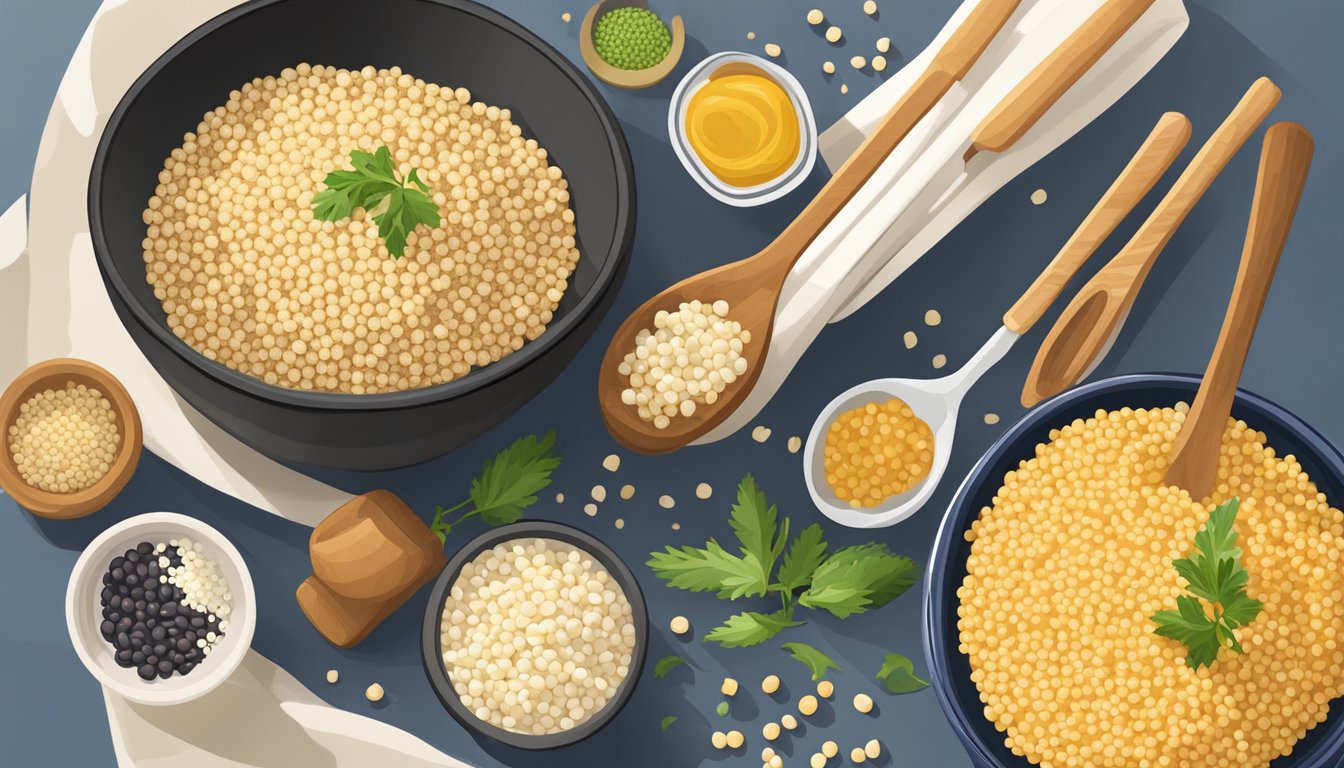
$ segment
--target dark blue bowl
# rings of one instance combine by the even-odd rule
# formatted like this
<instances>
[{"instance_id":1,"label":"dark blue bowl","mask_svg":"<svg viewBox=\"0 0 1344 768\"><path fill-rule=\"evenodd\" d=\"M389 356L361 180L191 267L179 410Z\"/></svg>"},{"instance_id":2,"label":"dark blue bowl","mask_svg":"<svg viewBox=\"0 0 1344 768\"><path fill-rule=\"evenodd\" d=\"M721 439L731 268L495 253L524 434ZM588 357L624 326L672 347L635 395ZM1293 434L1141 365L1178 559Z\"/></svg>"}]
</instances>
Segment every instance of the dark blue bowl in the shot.
<instances>
[{"instance_id":1,"label":"dark blue bowl","mask_svg":"<svg viewBox=\"0 0 1344 768\"><path fill-rule=\"evenodd\" d=\"M926 652L938 701L977 768L1029 768L1030 763L1004 747L1003 737L985 717L977 688L970 678L969 660L958 649L956 591L965 577L970 546L963 534L1002 484L1003 476L1033 454L1034 446L1047 441L1050 430L1092 415L1099 409L1162 407L1193 400L1201 378L1188 375L1145 374L1121 376L1085 385L1058 396L1033 410L996 441L970 472L954 498L940 526L926 580L924 636ZM1336 506L1344 499L1344 458L1325 438L1284 409L1255 395L1238 390L1232 413L1266 435L1269 444L1281 454L1293 454L1326 497ZM1274 761L1273 768L1338 768L1344 764L1344 701L1337 699L1332 705L1327 720L1307 733L1290 755Z\"/></svg>"}]
</instances>

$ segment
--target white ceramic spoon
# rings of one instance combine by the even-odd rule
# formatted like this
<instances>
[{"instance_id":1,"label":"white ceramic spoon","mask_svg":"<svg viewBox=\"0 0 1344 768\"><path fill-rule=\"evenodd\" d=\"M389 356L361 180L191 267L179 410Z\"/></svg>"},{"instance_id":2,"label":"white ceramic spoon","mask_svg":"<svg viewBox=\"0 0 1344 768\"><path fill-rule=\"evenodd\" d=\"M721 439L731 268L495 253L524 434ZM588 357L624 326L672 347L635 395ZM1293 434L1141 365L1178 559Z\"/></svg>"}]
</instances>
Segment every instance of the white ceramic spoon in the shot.
<instances>
[{"instance_id":1,"label":"white ceramic spoon","mask_svg":"<svg viewBox=\"0 0 1344 768\"><path fill-rule=\"evenodd\" d=\"M1004 317L1004 325L957 371L941 378L926 380L889 378L868 381L851 388L832 400L821 412L809 432L804 455L804 469L809 492L815 504L829 518L847 527L866 528L890 526L913 515L936 489L950 457L959 407L969 389L1010 350L1014 343L1038 321L1079 268L1162 177L1190 138L1191 122L1178 112L1164 115L1118 177L1053 260ZM870 508L854 508L836 496L826 478L824 466L825 431L839 414L865 404L885 402L893 398L902 400L933 430L934 452L931 469L919 484Z\"/></svg>"}]
</instances>

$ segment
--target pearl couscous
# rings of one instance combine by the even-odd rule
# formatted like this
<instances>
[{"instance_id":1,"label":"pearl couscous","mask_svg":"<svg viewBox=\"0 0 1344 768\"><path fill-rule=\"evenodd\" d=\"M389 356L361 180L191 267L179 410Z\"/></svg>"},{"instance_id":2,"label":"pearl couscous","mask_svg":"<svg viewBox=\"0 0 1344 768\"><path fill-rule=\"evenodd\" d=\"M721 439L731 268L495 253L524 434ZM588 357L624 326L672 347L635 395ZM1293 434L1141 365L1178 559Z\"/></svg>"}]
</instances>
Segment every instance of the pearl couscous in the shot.
<instances>
[{"instance_id":1,"label":"pearl couscous","mask_svg":"<svg viewBox=\"0 0 1344 768\"><path fill-rule=\"evenodd\" d=\"M928 424L917 417L909 406L898 398L881 403L868 403L841 413L827 428L823 456L824 471L829 485L839 499L855 508L872 508L886 499L915 487L927 477L933 462L934 436Z\"/></svg>"},{"instance_id":2,"label":"pearl couscous","mask_svg":"<svg viewBox=\"0 0 1344 768\"><path fill-rule=\"evenodd\" d=\"M17 417L7 430L7 443L15 466L24 482L35 488L52 493L73 493L89 488L107 475L119 449L121 437L115 412L110 401L96 389L68 381L65 387L37 392L19 406Z\"/></svg>"},{"instance_id":3,"label":"pearl couscous","mask_svg":"<svg viewBox=\"0 0 1344 768\"><path fill-rule=\"evenodd\" d=\"M172 331L205 357L274 385L295 389L364 394L405 390L443 383L509 355L546 331L579 258L567 180L536 141L525 137L508 110L472 100L470 92L420 80L396 68L348 70L306 63L242 84L223 105L207 113L165 161L144 213L146 278L163 308ZM418 170L438 210L442 224L410 232L403 259L392 259L369 213L359 207L344 221L316 220L311 202L328 173L348 167L351 150L371 152L387 146L400 173Z\"/></svg>"},{"instance_id":4,"label":"pearl couscous","mask_svg":"<svg viewBox=\"0 0 1344 768\"><path fill-rule=\"evenodd\" d=\"M752 335L737 322L729 319L730 305L725 301L703 302L696 300L682 303L675 312L660 311L654 316L654 329L643 329L636 335L636 348L625 355L617 370L630 384L621 394L623 404L635 407L640 418L653 423L656 429L666 429L676 416L693 417L698 405L713 405L727 387L747 372L749 363L743 352Z\"/></svg>"},{"instance_id":5,"label":"pearl couscous","mask_svg":"<svg viewBox=\"0 0 1344 768\"><path fill-rule=\"evenodd\" d=\"M541 735L567 731L587 721L607 704L630 672L636 636L631 607L621 587L593 557L567 543L539 538L506 542L484 551L465 564L451 589L442 611L441 640L444 667L463 705L483 721L515 733Z\"/></svg>"},{"instance_id":6,"label":"pearl couscous","mask_svg":"<svg viewBox=\"0 0 1344 768\"><path fill-rule=\"evenodd\" d=\"M960 641L989 720L1001 731L1008 749L1041 766L1230 766L1262 768L1291 751L1308 730L1325 720L1331 701L1344 694L1344 513L1329 504L1294 457L1276 454L1263 433L1230 418L1224 434L1215 489L1210 499L1194 500L1183 490L1162 484L1171 450L1189 409L1177 407L1102 411L1058 429L1012 472L965 536L972 543L964 581L958 592ZM1235 497L1241 502L1235 525L1252 597L1265 603L1259 617L1235 631L1244 653L1223 649L1210 667L1187 667L1185 645L1154 634L1153 613L1172 607L1186 586L1172 564L1186 555L1214 505Z\"/></svg>"}]
</instances>

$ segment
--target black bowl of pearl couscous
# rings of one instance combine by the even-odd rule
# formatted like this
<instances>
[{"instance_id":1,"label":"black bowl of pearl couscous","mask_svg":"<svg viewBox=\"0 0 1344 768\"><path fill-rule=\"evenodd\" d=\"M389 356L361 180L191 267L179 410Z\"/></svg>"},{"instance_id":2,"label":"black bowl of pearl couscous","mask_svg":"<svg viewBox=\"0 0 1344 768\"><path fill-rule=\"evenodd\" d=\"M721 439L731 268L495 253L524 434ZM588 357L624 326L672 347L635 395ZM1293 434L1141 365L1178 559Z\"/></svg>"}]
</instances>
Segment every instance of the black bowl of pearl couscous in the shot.
<instances>
[{"instance_id":1,"label":"black bowl of pearl couscous","mask_svg":"<svg viewBox=\"0 0 1344 768\"><path fill-rule=\"evenodd\" d=\"M380 470L412 465L449 452L501 422L559 375L607 312L624 276L635 225L633 169L622 130L597 89L557 51L509 18L467 0L383 0L375 13L357 0L253 0L211 19L171 47L133 84L109 118L95 155L89 191L90 231L100 270L118 316L155 369L190 404L240 441L282 462L341 469Z\"/></svg>"},{"instance_id":2,"label":"black bowl of pearl couscous","mask_svg":"<svg viewBox=\"0 0 1344 768\"><path fill-rule=\"evenodd\" d=\"M583 531L554 522L529 521L496 528L469 542L451 558L432 587L422 626L422 657L431 685L447 710L468 729L502 743L522 749L541 750L569 745L595 734L618 714L633 692L646 658L648 633L647 610L640 587L630 570L609 547Z\"/></svg>"}]
</instances>

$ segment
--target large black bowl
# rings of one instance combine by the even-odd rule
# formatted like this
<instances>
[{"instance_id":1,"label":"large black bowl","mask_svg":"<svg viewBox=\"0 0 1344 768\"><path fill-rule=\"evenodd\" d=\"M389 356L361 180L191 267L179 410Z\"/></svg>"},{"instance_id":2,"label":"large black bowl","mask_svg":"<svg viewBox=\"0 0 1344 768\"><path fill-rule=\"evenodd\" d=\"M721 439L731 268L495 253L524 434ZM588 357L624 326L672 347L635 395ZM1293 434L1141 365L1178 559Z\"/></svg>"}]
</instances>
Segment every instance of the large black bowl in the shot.
<instances>
[{"instance_id":1,"label":"large black bowl","mask_svg":"<svg viewBox=\"0 0 1344 768\"><path fill-rule=\"evenodd\" d=\"M574 527L545 521L525 521L487 531L468 543L453 555L432 586L421 629L422 660L433 689L447 710L467 728L499 742L523 749L536 750L552 749L575 743L592 735L609 723L627 703L641 676L648 645L648 619L646 603L638 583L633 574L613 550L591 535ZM632 622L635 628L635 644L628 672L604 707L574 729L546 735L521 734L503 729L481 720L461 703L442 661L441 620L443 608L453 585L464 566L482 552L504 542L540 538L564 542L586 552L609 573L612 579L622 590L632 609Z\"/></svg>"},{"instance_id":2,"label":"large black bowl","mask_svg":"<svg viewBox=\"0 0 1344 768\"><path fill-rule=\"evenodd\" d=\"M1027 414L991 446L965 479L941 523L926 581L924 639L937 699L977 768L1030 768L1030 763L1004 747L1003 737L985 717L967 657L959 651L957 590L966 575L965 563L971 548L963 535L1001 486L1005 474L1033 455L1036 444L1049 441L1049 432L1080 418L1089 418L1099 409L1167 407L1181 401L1192 402L1200 384L1199 376L1153 374L1122 376L1091 383L1060 395ZM1268 444L1281 454L1293 454L1327 499L1336 506L1344 499L1344 458L1325 438L1284 409L1251 393L1238 390L1231 414L1266 434ZM1292 754L1274 761L1273 768L1339 768L1344 754L1344 703L1336 699L1325 722L1316 726L1296 745Z\"/></svg>"},{"instance_id":3,"label":"large black bowl","mask_svg":"<svg viewBox=\"0 0 1344 768\"><path fill-rule=\"evenodd\" d=\"M503 15L464 0L259 0L225 12L193 31L157 60L131 87L108 121L95 155L89 192L91 235L99 266L116 310L141 350L170 385L197 410L245 443L270 456L289 462L349 469L387 469L422 462L464 444L507 417L555 378L592 333L612 302L625 272L635 224L633 171L625 139L611 111L591 83L553 48ZM296 391L274 386L205 358L173 335L145 277L141 244L146 232L141 216L166 157L205 112L225 102L232 88L304 61L350 68L395 66L429 81L468 88L475 98L513 110L513 119L545 148L569 179L581 257L565 294L546 333L506 358L446 384L396 393L361 395Z\"/></svg>"}]
</instances>

